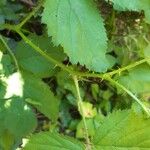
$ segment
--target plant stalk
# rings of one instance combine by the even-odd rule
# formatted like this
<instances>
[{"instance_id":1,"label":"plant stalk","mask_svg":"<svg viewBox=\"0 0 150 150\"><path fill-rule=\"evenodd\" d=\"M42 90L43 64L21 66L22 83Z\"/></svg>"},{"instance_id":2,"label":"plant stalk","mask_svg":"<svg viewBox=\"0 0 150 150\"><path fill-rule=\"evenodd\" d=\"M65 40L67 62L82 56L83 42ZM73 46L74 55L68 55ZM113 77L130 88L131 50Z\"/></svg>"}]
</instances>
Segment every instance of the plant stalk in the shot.
<instances>
[{"instance_id":1,"label":"plant stalk","mask_svg":"<svg viewBox=\"0 0 150 150\"><path fill-rule=\"evenodd\" d=\"M117 82L114 80L110 78L105 79L109 81L110 81L110 82L120 88L124 91L136 101L141 107L145 112L146 113L149 118L150 116L150 110L142 103L140 99L139 99L130 91L122 85Z\"/></svg>"},{"instance_id":2,"label":"plant stalk","mask_svg":"<svg viewBox=\"0 0 150 150\"><path fill-rule=\"evenodd\" d=\"M19 66L15 56L10 48L2 36L0 34L0 39L6 48L8 52L12 58L16 67L17 70L19 70Z\"/></svg>"},{"instance_id":3,"label":"plant stalk","mask_svg":"<svg viewBox=\"0 0 150 150\"><path fill-rule=\"evenodd\" d=\"M79 85L78 81L77 76L73 76L73 79L75 84L77 95L78 106L78 110L82 111L81 112L84 125L85 133L86 144L86 148L87 150L91 150L91 145L88 133L88 128L86 122L85 116L82 114L84 114L83 109L82 105L83 107L82 99L80 94Z\"/></svg>"}]
</instances>

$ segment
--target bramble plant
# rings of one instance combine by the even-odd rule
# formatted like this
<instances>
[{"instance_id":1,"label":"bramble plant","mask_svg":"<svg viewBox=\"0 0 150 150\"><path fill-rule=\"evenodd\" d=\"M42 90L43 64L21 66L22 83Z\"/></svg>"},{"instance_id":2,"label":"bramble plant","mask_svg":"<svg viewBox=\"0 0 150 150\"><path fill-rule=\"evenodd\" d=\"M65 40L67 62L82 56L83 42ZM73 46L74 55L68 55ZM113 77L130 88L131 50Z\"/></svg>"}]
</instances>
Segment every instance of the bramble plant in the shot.
<instances>
[{"instance_id":1,"label":"bramble plant","mask_svg":"<svg viewBox=\"0 0 150 150\"><path fill-rule=\"evenodd\" d=\"M60 149L77 150L120 150L133 149L146 150L150 149L150 106L149 102L150 98L150 24L150 0L46 0L32 1L26 0L19 1L15 0L1 0L0 3L0 105L0 150L13 150L17 149L32 150L56 150Z\"/></svg>"}]
</instances>

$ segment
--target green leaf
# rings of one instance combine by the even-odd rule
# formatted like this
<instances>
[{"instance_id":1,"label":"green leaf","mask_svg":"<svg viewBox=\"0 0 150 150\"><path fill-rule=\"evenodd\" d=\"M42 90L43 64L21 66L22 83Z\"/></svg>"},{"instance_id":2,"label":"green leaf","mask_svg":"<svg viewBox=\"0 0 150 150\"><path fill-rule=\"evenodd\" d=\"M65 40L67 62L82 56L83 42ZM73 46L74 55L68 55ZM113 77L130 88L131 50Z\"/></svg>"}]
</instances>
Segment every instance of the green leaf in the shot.
<instances>
[{"instance_id":1,"label":"green leaf","mask_svg":"<svg viewBox=\"0 0 150 150\"><path fill-rule=\"evenodd\" d=\"M0 40L0 53L2 52L5 52L6 48L3 42ZM6 40L5 38L3 37ZM1 55L1 54L0 54Z\"/></svg>"},{"instance_id":2,"label":"green leaf","mask_svg":"<svg viewBox=\"0 0 150 150\"><path fill-rule=\"evenodd\" d=\"M97 133L100 133L95 135L93 142L96 150L120 150L124 150L128 149L133 150L146 150L150 149L150 119L143 119L145 118L141 115L138 115L133 112L129 110L123 110L125 111L120 111L114 112L104 119L103 120L100 125L101 126L97 129Z\"/></svg>"},{"instance_id":3,"label":"green leaf","mask_svg":"<svg viewBox=\"0 0 150 150\"><path fill-rule=\"evenodd\" d=\"M62 127L68 127L68 126L72 119L71 113L68 111L70 111L72 107L69 103L68 101L65 100L67 99L63 100L62 100L60 104L60 115L59 113L60 120L62 124Z\"/></svg>"},{"instance_id":4,"label":"green leaf","mask_svg":"<svg viewBox=\"0 0 150 150\"><path fill-rule=\"evenodd\" d=\"M150 6L149 8L145 10L145 21L150 24ZM149 7L150 3L150 1L148 5Z\"/></svg>"},{"instance_id":5,"label":"green leaf","mask_svg":"<svg viewBox=\"0 0 150 150\"><path fill-rule=\"evenodd\" d=\"M44 11L42 15L42 22L46 24L47 24L48 32L49 36L52 36L53 44L57 45L61 44L64 48L64 52L69 56L70 60L73 64L77 64L78 62L82 65L85 65L88 69L99 72L105 72L107 69L109 65L105 55L106 53L107 43L106 45L107 38L103 22L103 20L100 15L98 10L97 9L93 0L74 0L76 1L68 0L46 0L44 7Z\"/></svg>"},{"instance_id":6,"label":"green leaf","mask_svg":"<svg viewBox=\"0 0 150 150\"><path fill-rule=\"evenodd\" d=\"M21 15L17 14L19 10L20 11L22 8L23 7L19 4L14 4L10 2L9 2L6 0L1 0L0 3L0 24L4 24L5 22L5 20L18 21L16 20L20 18L20 16Z\"/></svg>"},{"instance_id":7,"label":"green leaf","mask_svg":"<svg viewBox=\"0 0 150 150\"><path fill-rule=\"evenodd\" d=\"M0 7L5 5L6 4L6 0L1 0L0 3Z\"/></svg>"},{"instance_id":8,"label":"green leaf","mask_svg":"<svg viewBox=\"0 0 150 150\"><path fill-rule=\"evenodd\" d=\"M116 58L111 55L107 54L106 57L109 63L108 69L110 69L114 66L117 61Z\"/></svg>"},{"instance_id":9,"label":"green leaf","mask_svg":"<svg viewBox=\"0 0 150 150\"><path fill-rule=\"evenodd\" d=\"M32 102L32 105L49 118L53 120L53 121L57 120L58 116L59 108L59 101L54 95L50 89L50 87L39 78L36 77L32 75L27 73L23 73L24 83L24 97L32 99L33 102L34 100L34 105ZM36 104L38 103L39 105Z\"/></svg>"},{"instance_id":10,"label":"green leaf","mask_svg":"<svg viewBox=\"0 0 150 150\"><path fill-rule=\"evenodd\" d=\"M134 11L141 11L140 6L141 6L141 2L140 1L142 0L131 0L133 1L129 0L120 0L122 1L118 0L112 0L113 6L116 10L123 11L131 10Z\"/></svg>"},{"instance_id":11,"label":"green leaf","mask_svg":"<svg viewBox=\"0 0 150 150\"><path fill-rule=\"evenodd\" d=\"M150 66L146 64L145 64L138 66L134 68L130 71L129 72L127 75L123 75L119 77L118 81L128 89L132 91L132 92L137 94L140 93L149 93L150 85Z\"/></svg>"},{"instance_id":12,"label":"green leaf","mask_svg":"<svg viewBox=\"0 0 150 150\"><path fill-rule=\"evenodd\" d=\"M76 133L76 137L79 138L85 138L85 134L87 131L85 129L84 123L82 119L78 124L77 126ZM91 138L92 137L95 135L95 131L94 120L92 119L86 119L86 123L88 130L88 134Z\"/></svg>"},{"instance_id":13,"label":"green leaf","mask_svg":"<svg viewBox=\"0 0 150 150\"><path fill-rule=\"evenodd\" d=\"M145 19L147 23L150 23L150 1L148 0L141 0L143 1L139 0L131 0L133 1L129 0L112 0L113 5L116 10L123 11L128 11L126 10L133 11L139 11L144 10L145 14Z\"/></svg>"},{"instance_id":14,"label":"green leaf","mask_svg":"<svg viewBox=\"0 0 150 150\"><path fill-rule=\"evenodd\" d=\"M58 84L61 88L68 90L74 94L75 97L76 95L76 89L73 81L71 76L65 71L61 71L56 75Z\"/></svg>"},{"instance_id":15,"label":"green leaf","mask_svg":"<svg viewBox=\"0 0 150 150\"><path fill-rule=\"evenodd\" d=\"M32 110L25 102L23 97L24 81L20 72L14 72L14 67L12 64L11 59L8 54L4 54L0 52L0 74L1 78L0 83L0 149L12 149L13 146L18 144L17 141L18 140L32 132L36 127L37 123L36 117Z\"/></svg>"},{"instance_id":16,"label":"green leaf","mask_svg":"<svg viewBox=\"0 0 150 150\"><path fill-rule=\"evenodd\" d=\"M5 132L1 135L0 142L0 148L6 150L12 149L12 145L14 144L15 140L13 135L12 135L7 131Z\"/></svg>"},{"instance_id":17,"label":"green leaf","mask_svg":"<svg viewBox=\"0 0 150 150\"><path fill-rule=\"evenodd\" d=\"M85 149L84 145L80 142L72 138L54 133L44 132L46 133L40 133L31 137L31 139L29 139L29 144L28 142L24 149L25 150L32 150L30 149L37 150L61 150L59 149L64 150L83 150Z\"/></svg>"},{"instance_id":18,"label":"green leaf","mask_svg":"<svg viewBox=\"0 0 150 150\"><path fill-rule=\"evenodd\" d=\"M98 95L100 90L99 85L94 83L95 84L91 84L91 89L92 95L96 101L98 97Z\"/></svg>"},{"instance_id":19,"label":"green leaf","mask_svg":"<svg viewBox=\"0 0 150 150\"><path fill-rule=\"evenodd\" d=\"M22 41L18 43L16 49L16 56L20 66L25 70L26 70L34 74L39 77L43 78L45 77L49 77L55 74L56 72L55 64L52 63L47 60L42 56L35 51L32 47L28 45L23 41ZM64 60L65 56L63 52L61 47L52 47L54 46L50 43L51 39L46 36L47 35L38 36L34 34L33 34L28 37L34 44L35 44L52 56L52 57L61 62L62 61Z\"/></svg>"},{"instance_id":20,"label":"green leaf","mask_svg":"<svg viewBox=\"0 0 150 150\"><path fill-rule=\"evenodd\" d=\"M4 98L6 91L6 84L2 81L0 81L0 100Z\"/></svg>"},{"instance_id":21,"label":"green leaf","mask_svg":"<svg viewBox=\"0 0 150 150\"><path fill-rule=\"evenodd\" d=\"M14 72L14 65L13 67L12 62L10 56L6 54L3 54L0 50L0 75L3 76L7 77Z\"/></svg>"},{"instance_id":22,"label":"green leaf","mask_svg":"<svg viewBox=\"0 0 150 150\"><path fill-rule=\"evenodd\" d=\"M37 124L35 115L30 108L24 101L24 100L18 97L14 98L13 98L6 100L1 100L0 103L0 136L6 132L7 132L12 135L13 135L15 139L21 138L32 132L35 128Z\"/></svg>"},{"instance_id":23,"label":"green leaf","mask_svg":"<svg viewBox=\"0 0 150 150\"><path fill-rule=\"evenodd\" d=\"M150 43L145 47L144 52L144 54L145 58L149 59L148 61L147 61L150 66L150 44Z\"/></svg>"}]
</instances>

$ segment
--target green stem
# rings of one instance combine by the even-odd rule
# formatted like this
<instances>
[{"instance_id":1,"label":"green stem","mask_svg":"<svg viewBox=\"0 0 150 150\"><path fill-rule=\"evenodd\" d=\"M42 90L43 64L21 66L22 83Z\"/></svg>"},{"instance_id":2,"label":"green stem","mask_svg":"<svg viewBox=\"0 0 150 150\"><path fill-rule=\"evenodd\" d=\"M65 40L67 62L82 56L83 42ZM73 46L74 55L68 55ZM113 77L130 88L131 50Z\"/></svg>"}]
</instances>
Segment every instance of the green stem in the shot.
<instances>
[{"instance_id":1,"label":"green stem","mask_svg":"<svg viewBox=\"0 0 150 150\"><path fill-rule=\"evenodd\" d=\"M114 80L110 78L105 79L108 80L110 82L123 90L135 100L141 107L146 113L148 116L149 118L150 116L150 112L148 108L142 103L140 99L139 99L130 91L122 85L117 82Z\"/></svg>"},{"instance_id":2,"label":"green stem","mask_svg":"<svg viewBox=\"0 0 150 150\"><path fill-rule=\"evenodd\" d=\"M35 15L35 14L42 6L44 1L42 0L40 0L40 1L37 7L35 7L33 11L27 15L28 16L23 19L25 20L22 20L20 24L19 24L16 26L20 29L28 20L30 20L33 15Z\"/></svg>"},{"instance_id":3,"label":"green stem","mask_svg":"<svg viewBox=\"0 0 150 150\"><path fill-rule=\"evenodd\" d=\"M0 28L1 30L6 29L14 31L16 30L16 25L6 24L0 24Z\"/></svg>"},{"instance_id":4,"label":"green stem","mask_svg":"<svg viewBox=\"0 0 150 150\"><path fill-rule=\"evenodd\" d=\"M112 75L119 74L124 71L129 70L135 67L148 61L150 61L150 58L146 58L135 62L134 63L124 67L118 69L113 71L102 74L94 73L86 73L76 72L76 75L84 77L89 77L100 78L105 79L107 77L114 76Z\"/></svg>"},{"instance_id":5,"label":"green stem","mask_svg":"<svg viewBox=\"0 0 150 150\"><path fill-rule=\"evenodd\" d=\"M150 60L149 58L146 58L139 61L137 61L134 63L129 65L122 68L120 68L111 72L106 73L105 75L110 76L117 74L119 74L124 71L131 69L135 67L148 61L149 60Z\"/></svg>"},{"instance_id":6,"label":"green stem","mask_svg":"<svg viewBox=\"0 0 150 150\"><path fill-rule=\"evenodd\" d=\"M64 70L70 73L71 74L75 73L72 71L74 70L72 70L68 67L61 63L55 59L53 58L45 52L39 47L37 46L26 37L21 31L17 29L16 31L28 45L29 45L36 51L40 54L50 62L56 65L57 66L58 66Z\"/></svg>"},{"instance_id":7,"label":"green stem","mask_svg":"<svg viewBox=\"0 0 150 150\"><path fill-rule=\"evenodd\" d=\"M83 114L84 114L83 109L82 105L83 107L83 105L80 93L78 80L77 77L78 76L73 76L73 78L75 85L77 94L78 106L78 110L82 111L81 112L84 125L85 132L85 136L87 147L86 146L87 150L91 150L91 144L89 139L88 130L85 117Z\"/></svg>"},{"instance_id":8,"label":"green stem","mask_svg":"<svg viewBox=\"0 0 150 150\"><path fill-rule=\"evenodd\" d=\"M0 39L7 49L7 50L12 58L16 67L17 70L19 70L19 66L17 61L12 51L8 45L5 41L3 37L0 35Z\"/></svg>"}]
</instances>

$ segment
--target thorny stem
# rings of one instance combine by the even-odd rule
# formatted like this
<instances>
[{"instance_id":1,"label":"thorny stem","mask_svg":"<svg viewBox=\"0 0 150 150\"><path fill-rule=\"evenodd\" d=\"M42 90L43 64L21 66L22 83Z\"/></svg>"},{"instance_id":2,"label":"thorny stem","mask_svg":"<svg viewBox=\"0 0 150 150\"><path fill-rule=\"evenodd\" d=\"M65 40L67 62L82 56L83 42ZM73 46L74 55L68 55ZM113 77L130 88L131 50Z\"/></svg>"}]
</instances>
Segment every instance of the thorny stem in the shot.
<instances>
[{"instance_id":1,"label":"thorny stem","mask_svg":"<svg viewBox=\"0 0 150 150\"><path fill-rule=\"evenodd\" d=\"M137 61L134 63L118 69L111 72L103 73L105 74L91 73L81 72L73 71L72 68L70 68L61 63L53 58L44 51L46 50L43 50L39 47L38 47L25 36L20 30L16 29L14 30L21 36L23 40L39 53L44 57L54 64L55 64L64 70L65 70L71 74L75 74L81 77L93 77L105 79L106 77L116 75L114 74L119 74L124 71L129 70L139 65L144 63L149 60L150 60L149 58L147 58Z\"/></svg>"},{"instance_id":2,"label":"thorny stem","mask_svg":"<svg viewBox=\"0 0 150 150\"><path fill-rule=\"evenodd\" d=\"M129 95L141 106L148 116L149 118L150 116L150 112L148 108L137 98L134 94L122 85L117 82L114 80L110 78L107 78L108 82L109 80L110 82L123 90Z\"/></svg>"},{"instance_id":3,"label":"thorny stem","mask_svg":"<svg viewBox=\"0 0 150 150\"><path fill-rule=\"evenodd\" d=\"M19 66L17 61L12 51L8 45L5 41L3 37L0 35L0 39L6 48L8 52L12 58L13 60L17 70L19 70Z\"/></svg>"},{"instance_id":4,"label":"thorny stem","mask_svg":"<svg viewBox=\"0 0 150 150\"><path fill-rule=\"evenodd\" d=\"M56 60L50 56L43 50L39 47L37 46L28 39L21 31L17 29L16 31L28 45L29 45L36 51L44 57L50 62L56 65L57 66L58 66L64 70L70 73L71 74L73 74L73 70L72 70L68 67Z\"/></svg>"},{"instance_id":5,"label":"thorny stem","mask_svg":"<svg viewBox=\"0 0 150 150\"><path fill-rule=\"evenodd\" d=\"M146 58L139 61L137 61L134 63L129 65L122 68L120 68L111 72L106 73L106 75L111 76L116 75L114 74L119 74L124 71L129 70L139 65L144 63L149 60L150 60L149 58Z\"/></svg>"},{"instance_id":6,"label":"thorny stem","mask_svg":"<svg viewBox=\"0 0 150 150\"><path fill-rule=\"evenodd\" d=\"M22 20L20 24L19 24L16 26L20 29L28 20L30 20L31 17L40 9L43 4L44 0L40 0L40 1L37 7L35 7L33 11L26 16L28 17L26 17Z\"/></svg>"},{"instance_id":7,"label":"thorny stem","mask_svg":"<svg viewBox=\"0 0 150 150\"><path fill-rule=\"evenodd\" d=\"M78 108L81 112L84 125L85 133L86 144L86 148L87 150L91 150L91 145L88 133L88 129L87 126L86 121L83 110L83 105L80 93L78 80L77 77L78 76L73 76L73 78L75 85L76 89L77 97Z\"/></svg>"},{"instance_id":8,"label":"thorny stem","mask_svg":"<svg viewBox=\"0 0 150 150\"><path fill-rule=\"evenodd\" d=\"M110 77L116 74L120 74L119 75L124 71L129 70L135 67L148 61L150 61L150 58L144 58L144 59L137 61L131 64L121 68L117 69L113 71L102 74L94 73L82 73L78 72L77 75L84 77L93 77L105 79L105 77Z\"/></svg>"}]
</instances>

